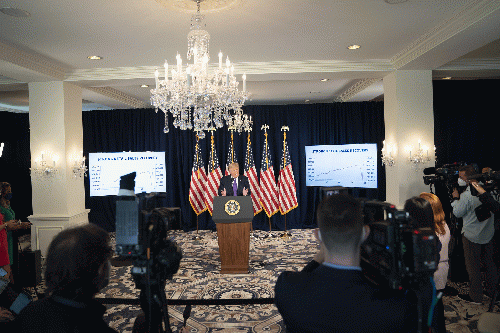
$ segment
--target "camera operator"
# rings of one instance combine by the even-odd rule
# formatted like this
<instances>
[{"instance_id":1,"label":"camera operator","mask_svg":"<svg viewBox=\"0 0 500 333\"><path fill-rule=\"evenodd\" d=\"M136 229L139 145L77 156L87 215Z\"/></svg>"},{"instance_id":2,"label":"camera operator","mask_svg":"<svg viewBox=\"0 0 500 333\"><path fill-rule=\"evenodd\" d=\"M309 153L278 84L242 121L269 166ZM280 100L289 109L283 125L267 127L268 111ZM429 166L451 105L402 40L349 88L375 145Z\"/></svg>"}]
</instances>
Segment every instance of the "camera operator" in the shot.
<instances>
[{"instance_id":1,"label":"camera operator","mask_svg":"<svg viewBox=\"0 0 500 333\"><path fill-rule=\"evenodd\" d=\"M46 262L45 280L47 288L46 292L49 296L29 304L16 319L19 332L47 333L62 332L117 332L108 326L103 319L105 308L102 304L93 299L94 295L108 283L110 266L109 260L112 250L109 244L109 234L104 230L92 223L81 226L63 230L53 238L49 246Z\"/></svg>"},{"instance_id":2,"label":"camera operator","mask_svg":"<svg viewBox=\"0 0 500 333\"><path fill-rule=\"evenodd\" d=\"M460 195L457 189L453 191L452 196L454 200L451 204L454 215L459 218L463 218L462 236L466 269L469 275L470 285L469 295L457 295L463 300L477 304L481 304L483 299L483 291L480 267L481 259L484 255L484 264L486 268L487 286L487 295L493 295L498 279L498 273L493 258L494 217L486 206L481 204L481 201L471 193L469 177L476 173L473 166L468 165L460 168L458 183L461 186L468 186Z\"/></svg>"},{"instance_id":3,"label":"camera operator","mask_svg":"<svg viewBox=\"0 0 500 333\"><path fill-rule=\"evenodd\" d=\"M416 330L417 311L415 305L406 294L399 291L378 290L365 279L360 264L360 246L367 238L370 232L370 227L365 225L360 202L349 195L337 194L326 197L319 205L317 216L319 228L314 230L314 234L320 245L320 250L309 264L300 272L285 271L279 276L275 288L276 306L282 316L288 332L412 332ZM429 279L425 289L431 294L432 287Z\"/></svg>"},{"instance_id":4,"label":"camera operator","mask_svg":"<svg viewBox=\"0 0 500 333\"><path fill-rule=\"evenodd\" d=\"M471 181L470 183L475 189L478 193L478 198L481 202L482 203L486 205L491 212L495 215L500 215L500 203L488 192L476 181Z\"/></svg>"}]
</instances>

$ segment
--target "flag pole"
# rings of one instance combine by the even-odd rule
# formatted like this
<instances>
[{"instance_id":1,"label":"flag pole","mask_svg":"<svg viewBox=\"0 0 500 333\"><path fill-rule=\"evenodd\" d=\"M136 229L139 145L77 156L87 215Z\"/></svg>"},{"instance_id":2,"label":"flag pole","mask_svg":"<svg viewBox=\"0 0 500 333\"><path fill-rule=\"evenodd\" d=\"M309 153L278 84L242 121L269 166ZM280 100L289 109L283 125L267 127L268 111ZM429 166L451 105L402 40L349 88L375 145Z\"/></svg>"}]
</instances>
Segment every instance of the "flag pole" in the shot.
<instances>
[{"instance_id":1,"label":"flag pole","mask_svg":"<svg viewBox=\"0 0 500 333\"><path fill-rule=\"evenodd\" d=\"M248 160L249 156L249 151L251 142L250 137L250 131L252 131L252 129L253 128L249 127L245 129L247 132L248 133L247 138L247 146L246 157ZM253 226L253 222L252 220L251 227L251 235L253 238L253 231L254 233ZM245 165L249 163L248 161L245 161ZM253 207L253 201L252 203L252 209ZM251 189L252 191L254 190L252 189Z\"/></svg>"},{"instance_id":2,"label":"flag pole","mask_svg":"<svg viewBox=\"0 0 500 333\"><path fill-rule=\"evenodd\" d=\"M285 153L286 143L286 131L289 131L289 127L287 126L282 126L281 131L283 131L284 136L283 145L283 164L285 167L286 163L286 157ZM285 230L283 234L282 233L281 238L287 240L291 237L291 233L287 231L286 214L287 216L286 212L284 215L285 221Z\"/></svg>"},{"instance_id":3,"label":"flag pole","mask_svg":"<svg viewBox=\"0 0 500 333\"><path fill-rule=\"evenodd\" d=\"M196 234L197 235L193 236L192 240L198 241L202 240L202 237L198 235L199 227L199 220L198 222L199 216L200 215L196 214ZM199 137L197 133L196 136L196 148L195 146L196 152L196 159L198 162L198 153ZM198 175L198 179L200 177L199 168L197 171Z\"/></svg>"},{"instance_id":4,"label":"flag pole","mask_svg":"<svg viewBox=\"0 0 500 333\"><path fill-rule=\"evenodd\" d=\"M262 129L264 130L265 142L266 159L265 164L266 162L266 167L269 168L269 162L267 153L268 149L268 136L267 129L269 129L269 125L265 124L261 126L261 131ZM269 230L269 232L266 238L271 238L272 236L271 232L272 230L271 222L271 218L272 217L268 216Z\"/></svg>"}]
</instances>

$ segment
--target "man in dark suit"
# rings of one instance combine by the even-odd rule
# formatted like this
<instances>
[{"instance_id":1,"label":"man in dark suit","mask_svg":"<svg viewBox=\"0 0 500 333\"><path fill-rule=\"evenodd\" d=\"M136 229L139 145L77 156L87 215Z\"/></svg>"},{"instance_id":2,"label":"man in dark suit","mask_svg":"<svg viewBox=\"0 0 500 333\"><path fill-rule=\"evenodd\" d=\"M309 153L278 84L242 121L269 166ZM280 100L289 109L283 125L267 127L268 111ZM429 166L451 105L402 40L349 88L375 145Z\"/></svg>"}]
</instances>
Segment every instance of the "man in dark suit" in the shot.
<instances>
[{"instance_id":1,"label":"man in dark suit","mask_svg":"<svg viewBox=\"0 0 500 333\"><path fill-rule=\"evenodd\" d=\"M228 170L230 174L221 178L220 183L218 190L218 196L245 196L250 195L250 185L247 177L243 175L239 175L239 163L233 162L228 166ZM234 193L235 191L236 188L236 193Z\"/></svg>"},{"instance_id":2,"label":"man in dark suit","mask_svg":"<svg viewBox=\"0 0 500 333\"><path fill-rule=\"evenodd\" d=\"M275 302L287 328L287 332L406 332L415 331L417 318L416 306L402 293L393 293L382 292L366 281L360 267L360 245L368 237L370 230L368 226L364 225L362 211L359 201L348 195L339 194L329 196L319 205L317 216L319 228L313 231L320 245L320 250L309 264L300 272L285 271L279 276L275 288Z\"/></svg>"}]
</instances>

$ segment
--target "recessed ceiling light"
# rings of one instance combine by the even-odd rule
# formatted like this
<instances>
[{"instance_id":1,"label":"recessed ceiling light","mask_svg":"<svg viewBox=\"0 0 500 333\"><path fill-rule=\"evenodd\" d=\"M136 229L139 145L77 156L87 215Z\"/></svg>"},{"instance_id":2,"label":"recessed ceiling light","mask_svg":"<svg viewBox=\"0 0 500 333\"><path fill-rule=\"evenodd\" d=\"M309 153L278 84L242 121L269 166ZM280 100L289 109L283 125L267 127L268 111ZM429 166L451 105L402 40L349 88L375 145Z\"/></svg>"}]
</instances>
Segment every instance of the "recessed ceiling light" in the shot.
<instances>
[{"instance_id":1,"label":"recessed ceiling light","mask_svg":"<svg viewBox=\"0 0 500 333\"><path fill-rule=\"evenodd\" d=\"M308 99L307 99L303 102L307 102L306 103L311 101Z\"/></svg>"},{"instance_id":2,"label":"recessed ceiling light","mask_svg":"<svg viewBox=\"0 0 500 333\"><path fill-rule=\"evenodd\" d=\"M146 84L143 84L139 87L143 88L147 88L150 86Z\"/></svg>"},{"instance_id":3,"label":"recessed ceiling light","mask_svg":"<svg viewBox=\"0 0 500 333\"><path fill-rule=\"evenodd\" d=\"M450 80L453 78L451 77L444 77L441 79L446 80Z\"/></svg>"},{"instance_id":4,"label":"recessed ceiling light","mask_svg":"<svg viewBox=\"0 0 500 333\"><path fill-rule=\"evenodd\" d=\"M325 79L321 79L320 81L322 82L326 82L330 79L323 78Z\"/></svg>"},{"instance_id":5,"label":"recessed ceiling light","mask_svg":"<svg viewBox=\"0 0 500 333\"><path fill-rule=\"evenodd\" d=\"M351 50L355 50L360 48L362 46L354 44L347 47L347 48Z\"/></svg>"},{"instance_id":6,"label":"recessed ceiling light","mask_svg":"<svg viewBox=\"0 0 500 333\"><path fill-rule=\"evenodd\" d=\"M94 56L88 56L87 58L91 60L100 60L104 59L100 56L92 55Z\"/></svg>"},{"instance_id":7,"label":"recessed ceiling light","mask_svg":"<svg viewBox=\"0 0 500 333\"><path fill-rule=\"evenodd\" d=\"M4 13L6 15L14 17L23 18L31 16L32 15L28 12L24 10L16 8L8 7L2 7L1 9L0 7L0 12Z\"/></svg>"}]
</instances>

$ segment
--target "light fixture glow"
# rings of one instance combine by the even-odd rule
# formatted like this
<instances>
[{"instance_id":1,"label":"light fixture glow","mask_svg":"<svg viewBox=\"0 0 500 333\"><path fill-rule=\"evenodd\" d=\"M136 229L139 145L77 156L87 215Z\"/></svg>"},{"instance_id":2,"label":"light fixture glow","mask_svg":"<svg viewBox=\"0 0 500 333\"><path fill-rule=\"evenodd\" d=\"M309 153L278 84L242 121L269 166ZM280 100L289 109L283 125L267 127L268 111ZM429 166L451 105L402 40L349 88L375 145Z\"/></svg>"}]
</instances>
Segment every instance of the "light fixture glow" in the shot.
<instances>
[{"instance_id":1,"label":"light fixture glow","mask_svg":"<svg viewBox=\"0 0 500 333\"><path fill-rule=\"evenodd\" d=\"M187 60L193 59L193 64L184 64L179 53L176 57L176 63L170 64L165 61L161 72L157 69L154 74L155 78L155 89L151 89L151 103L157 113L159 108L165 114L165 122L164 133L168 133L168 113L172 114L174 127L184 130L194 130L200 139L205 137L205 132L213 128L221 128L225 123L228 127L240 132L252 126L252 121L247 115L243 114L242 106L249 96L246 90L246 74L242 76L242 90L238 89L239 83L234 75L234 67L227 56L224 67L222 51L218 53L218 65L214 66L212 74L209 70L209 45L210 35L204 28L203 17L200 13L200 0L197 0L197 12L191 19L191 29L188 35L188 45ZM161 75L165 79L160 79Z\"/></svg>"},{"instance_id":2,"label":"light fixture glow","mask_svg":"<svg viewBox=\"0 0 500 333\"><path fill-rule=\"evenodd\" d=\"M362 46L354 44L347 47L349 50L355 50L360 48Z\"/></svg>"},{"instance_id":3,"label":"light fixture glow","mask_svg":"<svg viewBox=\"0 0 500 333\"><path fill-rule=\"evenodd\" d=\"M100 56L92 55L94 56L88 56L87 58L91 60L100 60L104 59Z\"/></svg>"}]
</instances>

